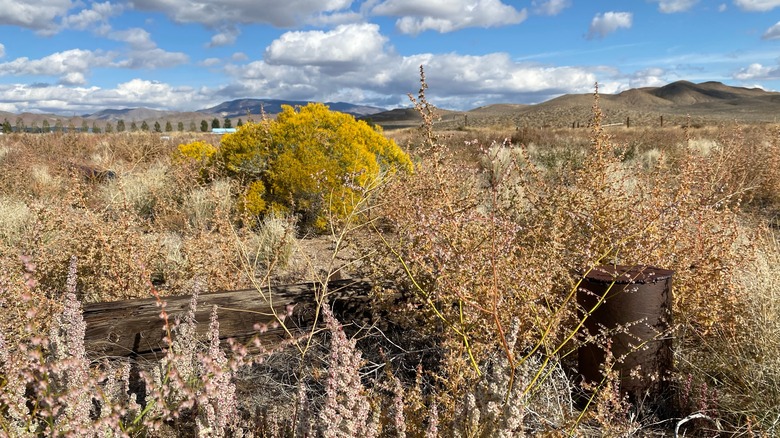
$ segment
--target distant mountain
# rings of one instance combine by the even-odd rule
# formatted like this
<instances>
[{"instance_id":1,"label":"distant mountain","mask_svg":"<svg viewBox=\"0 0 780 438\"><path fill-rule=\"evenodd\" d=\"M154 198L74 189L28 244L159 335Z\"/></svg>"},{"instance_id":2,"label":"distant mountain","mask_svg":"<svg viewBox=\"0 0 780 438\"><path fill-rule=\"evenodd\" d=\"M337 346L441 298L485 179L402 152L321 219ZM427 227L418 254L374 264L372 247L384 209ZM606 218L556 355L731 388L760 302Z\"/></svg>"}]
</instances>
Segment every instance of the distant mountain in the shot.
<instances>
[{"instance_id":1,"label":"distant mountain","mask_svg":"<svg viewBox=\"0 0 780 438\"><path fill-rule=\"evenodd\" d=\"M751 89L747 88L727 86L719 82L707 82L696 84L686 81L677 81L661 87L656 88L644 89L649 94L658 97L678 105L693 105L702 103L722 101L731 101L743 99L747 99L764 96L771 94L761 89L755 88Z\"/></svg>"},{"instance_id":2,"label":"distant mountain","mask_svg":"<svg viewBox=\"0 0 780 438\"><path fill-rule=\"evenodd\" d=\"M172 111L164 111L145 108L128 108L126 109L106 109L83 117L91 120L112 121L123 119L127 121L161 119L178 114L178 112Z\"/></svg>"},{"instance_id":3,"label":"distant mountain","mask_svg":"<svg viewBox=\"0 0 780 438\"><path fill-rule=\"evenodd\" d=\"M310 102L306 101L298 101L271 99L236 99L238 100L227 101L213 107L199 110L196 112L217 116L221 118L247 118L247 116L259 116L263 110L268 115L279 114L282 110L282 105L299 106L304 106ZM350 114L357 117L370 115L385 111L385 109L377 107L358 105L342 102L326 102L325 104L332 110Z\"/></svg>"},{"instance_id":4,"label":"distant mountain","mask_svg":"<svg viewBox=\"0 0 780 438\"><path fill-rule=\"evenodd\" d=\"M646 87L627 90L617 94L600 94L600 104L606 124L619 124L630 121L631 126L677 126L688 124L696 125L729 122L776 122L780 113L780 93L756 88L735 87L712 81L697 84L686 81L679 81L658 87ZM442 111L442 120L436 124L442 129L455 129L478 126L501 126L519 129L525 127L560 127L587 126L592 117L593 93L583 94L566 94L541 103L530 105L496 104L461 113ZM420 117L410 109L397 109L375 114L369 118L387 129L419 125Z\"/></svg>"},{"instance_id":5,"label":"distant mountain","mask_svg":"<svg viewBox=\"0 0 780 438\"><path fill-rule=\"evenodd\" d=\"M686 124L708 124L728 122L777 122L780 114L780 93L756 88L732 87L719 82L694 83L686 81L678 81L659 87L646 87L630 89L617 94L600 94L600 105L605 117L605 123L616 125L630 120L632 126L678 126ZM146 108L106 109L93 114L69 117L64 115L29 113L17 114L0 112L0 120L7 120L14 125L19 118L26 126L36 126L62 124L101 126L121 120L127 122L170 123L175 126L182 124L187 129L199 129L201 122L216 118L220 119L259 118L262 108L265 113L272 116L280 112L282 105L303 106L309 102L275 99L236 99L209 108L188 112L163 111ZM592 116L593 94L568 94L533 105L516 104L511 102L495 104L464 111L438 110L441 119L436 124L443 129L456 129L481 126L500 126L519 129L526 127L566 127L587 126ZM330 109L351 114L360 119L367 120L389 129L419 126L422 118L411 107L387 110L378 107L358 105L342 102L326 102Z\"/></svg>"}]
</instances>

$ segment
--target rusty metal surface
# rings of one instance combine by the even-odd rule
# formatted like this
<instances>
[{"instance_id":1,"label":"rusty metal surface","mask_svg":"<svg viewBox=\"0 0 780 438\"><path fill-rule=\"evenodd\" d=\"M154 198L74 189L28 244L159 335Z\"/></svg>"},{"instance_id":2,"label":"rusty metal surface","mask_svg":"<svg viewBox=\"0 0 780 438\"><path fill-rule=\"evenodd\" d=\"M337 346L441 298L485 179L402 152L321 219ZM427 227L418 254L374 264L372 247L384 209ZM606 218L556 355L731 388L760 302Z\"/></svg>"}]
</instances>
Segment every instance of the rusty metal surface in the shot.
<instances>
[{"instance_id":1,"label":"rusty metal surface","mask_svg":"<svg viewBox=\"0 0 780 438\"><path fill-rule=\"evenodd\" d=\"M640 284L653 283L659 281L664 281L672 277L674 271L650 266L638 265L629 266L623 265L601 265L593 268L586 276L587 282L629 284Z\"/></svg>"},{"instance_id":2,"label":"rusty metal surface","mask_svg":"<svg viewBox=\"0 0 780 438\"><path fill-rule=\"evenodd\" d=\"M602 335L601 342L585 344L578 349L579 372L585 380L596 383L602 380L602 370L606 361L605 338L609 340L612 355L617 361L611 366L619 373L621 391L635 398L646 400L650 399L661 400L667 398L669 382L673 368L672 340L670 330L672 326L672 279L673 271L646 266L613 266L598 266L585 277L578 292L578 302L584 315L589 314L585 321L583 335Z\"/></svg>"}]
</instances>

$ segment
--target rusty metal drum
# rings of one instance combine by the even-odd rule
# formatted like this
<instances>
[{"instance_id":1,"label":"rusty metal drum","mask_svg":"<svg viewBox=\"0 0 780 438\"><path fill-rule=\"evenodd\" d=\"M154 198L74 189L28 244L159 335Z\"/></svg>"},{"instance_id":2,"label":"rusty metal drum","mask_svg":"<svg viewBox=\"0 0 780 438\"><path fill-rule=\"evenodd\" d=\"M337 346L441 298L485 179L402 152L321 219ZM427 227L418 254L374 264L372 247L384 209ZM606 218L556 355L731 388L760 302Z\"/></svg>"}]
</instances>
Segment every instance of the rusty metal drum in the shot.
<instances>
[{"instance_id":1,"label":"rusty metal drum","mask_svg":"<svg viewBox=\"0 0 780 438\"><path fill-rule=\"evenodd\" d=\"M588 339L578 350L578 363L579 373L586 381L596 384L602 382L605 365L615 371L619 377L621 391L635 401L649 402L653 404L664 403L670 398L670 379L673 368L672 341L671 333L672 321L672 271L649 266L600 265L594 268L583 279L577 295L583 318L587 314L583 328L582 339ZM607 344L614 360L606 364L606 348Z\"/></svg>"}]
</instances>

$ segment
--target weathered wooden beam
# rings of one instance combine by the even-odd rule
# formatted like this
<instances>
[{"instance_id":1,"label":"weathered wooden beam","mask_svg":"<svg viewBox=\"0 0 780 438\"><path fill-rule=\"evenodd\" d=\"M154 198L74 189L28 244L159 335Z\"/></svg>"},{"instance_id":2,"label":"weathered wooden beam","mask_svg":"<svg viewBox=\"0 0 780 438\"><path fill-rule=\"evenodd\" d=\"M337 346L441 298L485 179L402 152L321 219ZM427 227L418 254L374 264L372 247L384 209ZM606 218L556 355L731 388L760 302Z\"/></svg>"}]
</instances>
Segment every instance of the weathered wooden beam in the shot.
<instances>
[{"instance_id":1,"label":"weathered wooden beam","mask_svg":"<svg viewBox=\"0 0 780 438\"><path fill-rule=\"evenodd\" d=\"M199 339L207 339L210 316L213 306L217 306L217 312L220 329L220 339L225 340L232 338L239 342L248 342L255 336L259 336L263 345L270 346L275 345L288 336L283 327L272 327L277 318L273 315L287 315L289 307L294 305L292 315L285 319L285 327L294 332L309 329L313 325L316 306L316 297L321 296L322 285L317 282L265 288L261 291L251 289L203 293L198 296L195 318L198 323L196 331ZM86 324L85 347L89 356L94 359L106 357L135 357L152 358L161 356L165 351L163 321L160 317L161 310L155 298L86 304L82 313ZM334 280L328 283L327 301L343 309L354 309L362 307L368 300L372 285L367 280ZM183 319L189 308L192 295L162 297L166 304L166 310L171 326L176 318ZM254 328L258 323L269 328L261 334Z\"/></svg>"}]
</instances>

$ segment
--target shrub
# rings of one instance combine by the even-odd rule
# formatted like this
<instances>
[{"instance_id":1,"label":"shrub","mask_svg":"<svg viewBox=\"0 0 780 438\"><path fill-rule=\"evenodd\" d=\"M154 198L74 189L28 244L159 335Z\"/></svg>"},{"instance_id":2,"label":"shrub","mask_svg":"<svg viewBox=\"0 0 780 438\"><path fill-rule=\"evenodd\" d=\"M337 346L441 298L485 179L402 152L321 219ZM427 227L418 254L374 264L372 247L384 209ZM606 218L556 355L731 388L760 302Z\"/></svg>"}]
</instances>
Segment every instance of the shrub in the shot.
<instances>
[{"instance_id":1,"label":"shrub","mask_svg":"<svg viewBox=\"0 0 780 438\"><path fill-rule=\"evenodd\" d=\"M310 104L298 110L286 105L274 121L267 120L242 125L236 133L224 136L215 157L217 169L247 185L243 201L245 210L254 215L262 215L270 211L283 214L290 213L298 215L303 225L322 231L331 218L343 217L351 211L359 198L359 191L363 190L381 174L399 169L411 170L411 162L406 154L391 140L383 136L381 131L347 114L331 111L324 104ZM179 146L181 155L203 157L207 155L205 146L193 143Z\"/></svg>"},{"instance_id":2,"label":"shrub","mask_svg":"<svg viewBox=\"0 0 780 438\"><path fill-rule=\"evenodd\" d=\"M6 244L12 247L16 244L31 220L33 215L28 206L23 201L0 195L0 244Z\"/></svg>"},{"instance_id":3,"label":"shrub","mask_svg":"<svg viewBox=\"0 0 780 438\"><path fill-rule=\"evenodd\" d=\"M242 206L245 211L258 216L264 214L267 208L267 205L264 196L266 192L265 186L262 181L257 180L249 184L245 193Z\"/></svg>"},{"instance_id":4,"label":"shrub","mask_svg":"<svg viewBox=\"0 0 780 438\"><path fill-rule=\"evenodd\" d=\"M212 181L208 186L193 188L184 200L184 209L187 214L188 220L191 226L196 229L206 230L214 226L218 216L230 213L231 207L231 184L229 180L225 179Z\"/></svg>"},{"instance_id":5,"label":"shrub","mask_svg":"<svg viewBox=\"0 0 780 438\"><path fill-rule=\"evenodd\" d=\"M107 184L100 187L102 198L108 210L118 212L127 211L143 219L152 219L159 214L160 206L170 193L171 182L167 164L156 162L140 173L129 173L118 179L112 180Z\"/></svg>"},{"instance_id":6,"label":"shrub","mask_svg":"<svg viewBox=\"0 0 780 438\"><path fill-rule=\"evenodd\" d=\"M717 185L719 171L730 164L720 156L706 157L687 150L679 152L683 158L673 170L662 160L647 173L639 164L625 161L625 146L614 142L601 125L602 115L596 94L588 148L579 166L569 160L550 175L538 166L527 149L512 145L485 147L484 169L475 169L454 158L447 145L424 129L419 163L413 175L394 178L380 196L376 213L393 233L383 233L364 250L388 249L376 255L376 268L390 282L406 278L405 288L418 299L407 318L422 322L422 330L436 338L449 354L440 372L447 392L461 393L491 369L481 364L489 352L500 351L515 374L512 378L525 394L540 390L554 362L561 361L581 342L576 335L580 319L574 297L579 279L595 265L608 263L665 267L675 272L674 319L688 329L674 338L680 344L710 342L715 327L733 333L738 286L731 276L748 262L737 226L740 184ZM622 403L612 403L606 392L600 409L584 413L575 421L581 425L604 419L607 412L625 420L620 427L629 430L636 426ZM545 352L536 377L528 380L517 374L519 365L532 360L534 352ZM514 315L527 315L519 321L519 335L515 344L508 342L508 330ZM441 403L443 418L457 414L454 405ZM418 107L428 119L422 86ZM405 317L394 309L390 317Z\"/></svg>"},{"instance_id":7,"label":"shrub","mask_svg":"<svg viewBox=\"0 0 780 438\"><path fill-rule=\"evenodd\" d=\"M182 160L191 159L197 162L207 164L213 158L217 151L217 149L211 144L201 141L195 141L193 142L179 145L177 149L178 153L174 157Z\"/></svg>"}]
</instances>

